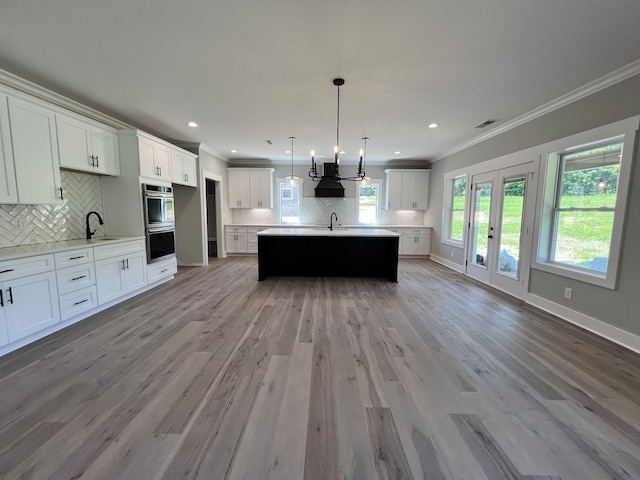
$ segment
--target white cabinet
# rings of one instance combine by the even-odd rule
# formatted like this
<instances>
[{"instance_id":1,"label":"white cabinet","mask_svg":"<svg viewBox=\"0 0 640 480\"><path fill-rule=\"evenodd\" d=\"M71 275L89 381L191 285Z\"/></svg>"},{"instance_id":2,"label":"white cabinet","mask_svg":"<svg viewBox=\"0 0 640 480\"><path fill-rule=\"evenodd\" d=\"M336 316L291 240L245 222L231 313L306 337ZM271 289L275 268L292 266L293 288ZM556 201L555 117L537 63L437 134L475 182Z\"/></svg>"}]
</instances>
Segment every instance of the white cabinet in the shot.
<instances>
[{"instance_id":1,"label":"white cabinet","mask_svg":"<svg viewBox=\"0 0 640 480\"><path fill-rule=\"evenodd\" d=\"M386 178L386 187L385 208L393 210L426 210L428 205L429 179L430 171L425 169L405 170L390 170L385 170Z\"/></svg>"},{"instance_id":2,"label":"white cabinet","mask_svg":"<svg viewBox=\"0 0 640 480\"><path fill-rule=\"evenodd\" d=\"M5 97L7 101L13 164L16 183L16 192L15 201L10 199L10 203L31 204L56 204L61 202L63 195L60 179L59 163L55 122L55 116L53 112L39 105L11 97ZM6 170L7 158L4 162ZM4 191L7 187L0 187Z\"/></svg>"},{"instance_id":3,"label":"white cabinet","mask_svg":"<svg viewBox=\"0 0 640 480\"><path fill-rule=\"evenodd\" d=\"M115 130L92 124L82 119L56 113L56 123L58 143L58 149L61 167L94 173L109 175L119 175L120 169L118 150L118 138Z\"/></svg>"},{"instance_id":4,"label":"white cabinet","mask_svg":"<svg viewBox=\"0 0 640 480\"><path fill-rule=\"evenodd\" d=\"M244 169L228 169L228 180L229 208L250 208L250 178L249 171Z\"/></svg>"},{"instance_id":5,"label":"white cabinet","mask_svg":"<svg viewBox=\"0 0 640 480\"><path fill-rule=\"evenodd\" d=\"M98 304L101 305L116 299L130 292L146 286L147 282L147 274L146 254L144 247L144 241L133 241L95 247L94 250Z\"/></svg>"},{"instance_id":6,"label":"white cabinet","mask_svg":"<svg viewBox=\"0 0 640 480\"><path fill-rule=\"evenodd\" d=\"M248 238L247 227L225 227L225 248L227 253L247 253L248 245Z\"/></svg>"},{"instance_id":7,"label":"white cabinet","mask_svg":"<svg viewBox=\"0 0 640 480\"><path fill-rule=\"evenodd\" d=\"M171 181L171 152L169 147L146 137L138 136L139 150L140 175L151 178Z\"/></svg>"},{"instance_id":8,"label":"white cabinet","mask_svg":"<svg viewBox=\"0 0 640 480\"><path fill-rule=\"evenodd\" d=\"M229 204L230 208L273 208L273 177L274 169L269 168L263 169L251 169L233 168L228 170L229 196Z\"/></svg>"},{"instance_id":9,"label":"white cabinet","mask_svg":"<svg viewBox=\"0 0 640 480\"><path fill-rule=\"evenodd\" d=\"M273 208L273 169L261 169L259 170L251 170L250 173L249 183L250 191L250 208Z\"/></svg>"},{"instance_id":10,"label":"white cabinet","mask_svg":"<svg viewBox=\"0 0 640 480\"><path fill-rule=\"evenodd\" d=\"M177 262L176 257L154 263L148 265L147 270L147 276L148 284L151 284L171 276L177 272Z\"/></svg>"},{"instance_id":11,"label":"white cabinet","mask_svg":"<svg viewBox=\"0 0 640 480\"><path fill-rule=\"evenodd\" d=\"M17 203L17 189L14 166L10 132L7 97L0 94L0 203ZM0 345L2 341L2 327L0 324Z\"/></svg>"},{"instance_id":12,"label":"white cabinet","mask_svg":"<svg viewBox=\"0 0 640 480\"><path fill-rule=\"evenodd\" d=\"M399 251L399 255L425 256L430 254L431 240L431 229L426 227L417 227L415 228L389 229L402 235L400 240Z\"/></svg>"},{"instance_id":13,"label":"white cabinet","mask_svg":"<svg viewBox=\"0 0 640 480\"><path fill-rule=\"evenodd\" d=\"M258 238L257 233L265 228L259 227L247 227L247 253L253 253L258 254Z\"/></svg>"},{"instance_id":14,"label":"white cabinet","mask_svg":"<svg viewBox=\"0 0 640 480\"><path fill-rule=\"evenodd\" d=\"M194 156L175 150L171 150L171 163L172 183L195 187L197 185L196 170L196 160Z\"/></svg>"},{"instance_id":15,"label":"white cabinet","mask_svg":"<svg viewBox=\"0 0 640 480\"><path fill-rule=\"evenodd\" d=\"M53 267L54 263L52 254L0 262L0 345L16 341L29 335L59 322L60 318L57 300L56 276Z\"/></svg>"}]
</instances>

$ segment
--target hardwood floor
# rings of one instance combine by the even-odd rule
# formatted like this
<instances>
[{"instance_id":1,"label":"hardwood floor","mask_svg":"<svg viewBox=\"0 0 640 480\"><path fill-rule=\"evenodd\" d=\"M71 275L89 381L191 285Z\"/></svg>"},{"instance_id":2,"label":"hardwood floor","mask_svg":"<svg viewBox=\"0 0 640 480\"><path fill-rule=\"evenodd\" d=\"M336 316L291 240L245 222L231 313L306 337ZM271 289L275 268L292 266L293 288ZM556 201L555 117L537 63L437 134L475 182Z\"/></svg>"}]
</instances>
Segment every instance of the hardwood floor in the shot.
<instances>
[{"instance_id":1,"label":"hardwood floor","mask_svg":"<svg viewBox=\"0 0 640 480\"><path fill-rule=\"evenodd\" d=\"M429 260L401 259L398 284L374 279L282 278L257 282L257 258L235 257L217 260L207 268L181 268L175 280L0 359L0 479L199 479L487 479L640 479L640 356L478 284Z\"/></svg>"}]
</instances>

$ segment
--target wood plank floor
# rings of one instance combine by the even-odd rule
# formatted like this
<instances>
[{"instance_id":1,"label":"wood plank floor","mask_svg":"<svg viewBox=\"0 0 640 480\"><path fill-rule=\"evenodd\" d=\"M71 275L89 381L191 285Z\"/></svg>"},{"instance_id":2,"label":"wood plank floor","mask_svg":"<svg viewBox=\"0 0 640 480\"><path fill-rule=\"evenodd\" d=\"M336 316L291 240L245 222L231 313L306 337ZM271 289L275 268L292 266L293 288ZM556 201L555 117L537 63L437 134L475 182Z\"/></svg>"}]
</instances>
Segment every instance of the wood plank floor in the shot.
<instances>
[{"instance_id":1,"label":"wood plank floor","mask_svg":"<svg viewBox=\"0 0 640 480\"><path fill-rule=\"evenodd\" d=\"M374 279L282 278L257 282L257 259L246 257L217 259L207 268L182 268L174 280L0 359L0 479L129 479L133 480L222 479L454 479L477 480L522 479L640 479L640 356L476 283L427 259L400 259L399 284Z\"/></svg>"}]
</instances>

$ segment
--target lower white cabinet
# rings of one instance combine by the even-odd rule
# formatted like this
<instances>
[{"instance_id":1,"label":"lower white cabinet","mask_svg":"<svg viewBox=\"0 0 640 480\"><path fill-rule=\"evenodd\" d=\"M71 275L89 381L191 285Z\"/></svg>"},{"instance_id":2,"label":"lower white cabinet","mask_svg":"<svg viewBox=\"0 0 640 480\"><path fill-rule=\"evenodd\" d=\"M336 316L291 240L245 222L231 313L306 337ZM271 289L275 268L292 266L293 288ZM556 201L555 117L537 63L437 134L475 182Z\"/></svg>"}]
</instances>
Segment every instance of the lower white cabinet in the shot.
<instances>
[{"instance_id":1,"label":"lower white cabinet","mask_svg":"<svg viewBox=\"0 0 640 480\"><path fill-rule=\"evenodd\" d=\"M430 254L431 240L431 230L428 228L402 228L402 246L400 253L404 255L425 256Z\"/></svg>"},{"instance_id":2,"label":"lower white cabinet","mask_svg":"<svg viewBox=\"0 0 640 480\"><path fill-rule=\"evenodd\" d=\"M247 227L247 252L257 254L258 252L258 239L257 232L264 229L260 227Z\"/></svg>"},{"instance_id":3,"label":"lower white cabinet","mask_svg":"<svg viewBox=\"0 0 640 480\"><path fill-rule=\"evenodd\" d=\"M151 284L170 276L174 275L177 271L177 262L176 258L170 258L170 259L150 264L147 267L147 278L148 284Z\"/></svg>"},{"instance_id":4,"label":"lower white cabinet","mask_svg":"<svg viewBox=\"0 0 640 480\"><path fill-rule=\"evenodd\" d=\"M147 284L146 277L146 251L126 254L95 261L98 302L99 305L112 301L130 292L143 287Z\"/></svg>"},{"instance_id":5,"label":"lower white cabinet","mask_svg":"<svg viewBox=\"0 0 640 480\"><path fill-rule=\"evenodd\" d=\"M59 300L60 304L61 319L64 321L98 307L97 292L96 286L95 284L71 292L60 296Z\"/></svg>"},{"instance_id":6,"label":"lower white cabinet","mask_svg":"<svg viewBox=\"0 0 640 480\"><path fill-rule=\"evenodd\" d=\"M44 273L18 278L0 283L0 290L2 291L0 319L0 325L6 324L6 343L15 341L52 325L60 321L60 316L57 301L56 276L54 270ZM0 333L0 340L5 336Z\"/></svg>"},{"instance_id":7,"label":"lower white cabinet","mask_svg":"<svg viewBox=\"0 0 640 480\"><path fill-rule=\"evenodd\" d=\"M226 227L225 232L225 248L227 253L247 253L248 245L247 227Z\"/></svg>"}]
</instances>

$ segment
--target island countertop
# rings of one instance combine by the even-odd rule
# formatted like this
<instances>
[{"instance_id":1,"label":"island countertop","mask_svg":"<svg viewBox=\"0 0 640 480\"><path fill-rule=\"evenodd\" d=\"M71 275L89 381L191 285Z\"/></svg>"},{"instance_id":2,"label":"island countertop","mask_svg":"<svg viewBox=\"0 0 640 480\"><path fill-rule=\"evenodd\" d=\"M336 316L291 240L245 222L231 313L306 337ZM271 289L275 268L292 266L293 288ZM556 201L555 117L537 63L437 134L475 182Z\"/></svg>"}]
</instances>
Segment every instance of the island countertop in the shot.
<instances>
[{"instance_id":1,"label":"island countertop","mask_svg":"<svg viewBox=\"0 0 640 480\"><path fill-rule=\"evenodd\" d=\"M401 234L384 229L376 228L354 228L334 227L333 231L326 227L315 227L313 228L270 228L257 232L257 236L289 236L312 237L396 237L400 238Z\"/></svg>"}]
</instances>

